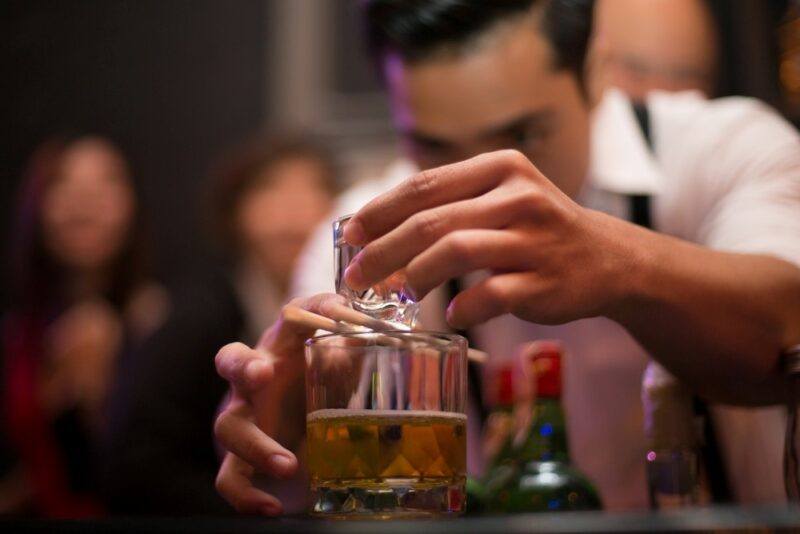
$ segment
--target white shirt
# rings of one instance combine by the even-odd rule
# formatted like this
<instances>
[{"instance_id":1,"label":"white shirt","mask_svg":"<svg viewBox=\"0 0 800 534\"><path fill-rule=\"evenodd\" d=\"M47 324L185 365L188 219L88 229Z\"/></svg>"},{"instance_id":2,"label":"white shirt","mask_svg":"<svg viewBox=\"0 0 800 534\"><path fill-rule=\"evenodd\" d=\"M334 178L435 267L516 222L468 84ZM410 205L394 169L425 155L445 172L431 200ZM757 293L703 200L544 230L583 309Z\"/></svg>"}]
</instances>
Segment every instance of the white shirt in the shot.
<instances>
[{"instance_id":1,"label":"white shirt","mask_svg":"<svg viewBox=\"0 0 800 534\"><path fill-rule=\"evenodd\" d=\"M654 93L647 99L655 156L648 149L627 99L620 91L610 90L593 114L590 174L578 200L582 205L628 219L628 194L652 194L653 222L657 230L719 250L772 254L800 265L800 136L772 110L757 101L741 97L707 101L698 93ZM640 378L648 360L645 352L621 326L606 318L585 319L558 326L537 325L504 315L472 329L478 345L497 361L510 358L522 343L535 339L560 339L566 347L563 403L566 410L572 461L596 483L607 510L647 507ZM751 410L717 407L713 411L735 497L743 503L784 500L781 471L783 416L781 408ZM292 293L301 296L334 290L331 227L327 223L316 231L300 261ZM407 161L394 164L382 179L356 185L339 199L333 216L353 213L377 195L389 190L416 171ZM434 291L423 300L421 319L428 329L446 329L443 314L445 303L441 291ZM470 467L477 466L472 454Z\"/></svg>"}]
</instances>

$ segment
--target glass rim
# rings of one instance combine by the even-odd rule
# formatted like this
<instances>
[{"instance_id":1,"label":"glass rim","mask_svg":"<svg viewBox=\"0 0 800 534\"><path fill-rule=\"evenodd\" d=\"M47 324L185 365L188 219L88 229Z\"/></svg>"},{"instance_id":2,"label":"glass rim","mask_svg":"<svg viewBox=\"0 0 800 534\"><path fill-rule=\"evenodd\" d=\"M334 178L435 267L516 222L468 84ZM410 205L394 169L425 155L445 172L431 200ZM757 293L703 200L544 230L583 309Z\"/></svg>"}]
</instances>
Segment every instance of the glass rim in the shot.
<instances>
[{"instance_id":1,"label":"glass rim","mask_svg":"<svg viewBox=\"0 0 800 534\"><path fill-rule=\"evenodd\" d=\"M305 347L312 347L318 345L322 341L335 338L346 338L355 339L383 334L389 336L395 337L415 336L428 337L443 340L450 343L467 345L467 339L462 335L443 332L424 330L404 330L398 329L396 330L353 332L329 333L309 338L305 341ZM356 347L342 347L345 348L358 348Z\"/></svg>"},{"instance_id":2,"label":"glass rim","mask_svg":"<svg viewBox=\"0 0 800 534\"><path fill-rule=\"evenodd\" d=\"M351 219L357 213L349 213L351 214L343 215L334 219L333 224L339 223L346 220Z\"/></svg>"}]
</instances>

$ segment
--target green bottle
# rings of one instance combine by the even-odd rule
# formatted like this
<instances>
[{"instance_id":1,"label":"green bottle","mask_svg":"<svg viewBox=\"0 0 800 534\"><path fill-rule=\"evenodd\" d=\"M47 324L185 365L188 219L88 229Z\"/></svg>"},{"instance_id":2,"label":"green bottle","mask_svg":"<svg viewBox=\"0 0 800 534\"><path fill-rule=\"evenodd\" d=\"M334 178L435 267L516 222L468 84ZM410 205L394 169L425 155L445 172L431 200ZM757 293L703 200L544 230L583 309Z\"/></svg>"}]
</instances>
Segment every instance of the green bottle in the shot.
<instances>
[{"instance_id":1,"label":"green bottle","mask_svg":"<svg viewBox=\"0 0 800 534\"><path fill-rule=\"evenodd\" d=\"M504 449L513 449L513 455L498 459L485 477L483 487L486 511L492 513L515 513L569 510L594 510L602 508L599 496L589 480L570 464L564 414L560 404L561 390L561 362L562 348L558 342L542 341L531 344L528 360L534 377L536 400L533 406L531 422L521 440L512 438Z\"/></svg>"},{"instance_id":2,"label":"green bottle","mask_svg":"<svg viewBox=\"0 0 800 534\"><path fill-rule=\"evenodd\" d=\"M472 516L482 515L485 511L485 496L483 487L481 482L471 477L467 477L465 490L466 494L466 507L465 511L467 515Z\"/></svg>"}]
</instances>

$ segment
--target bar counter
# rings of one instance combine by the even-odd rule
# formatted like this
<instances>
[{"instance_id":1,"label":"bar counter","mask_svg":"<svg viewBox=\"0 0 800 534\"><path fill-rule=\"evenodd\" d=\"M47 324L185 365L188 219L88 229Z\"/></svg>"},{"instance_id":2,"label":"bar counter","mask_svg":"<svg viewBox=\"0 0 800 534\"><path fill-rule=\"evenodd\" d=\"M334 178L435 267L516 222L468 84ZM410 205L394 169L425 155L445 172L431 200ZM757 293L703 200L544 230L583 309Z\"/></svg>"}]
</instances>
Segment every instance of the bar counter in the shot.
<instances>
[{"instance_id":1,"label":"bar counter","mask_svg":"<svg viewBox=\"0 0 800 534\"><path fill-rule=\"evenodd\" d=\"M93 520L58 521L0 519L0 532L101 532L120 533L135 532L158 533L176 532L181 533L316 533L335 534L340 533L387 534L417 532L425 534L488 533L562 533L581 532L600 533L623 532L780 532L800 532L800 507L778 506L748 508L725 506L655 513L647 512L614 513L592 512L553 513L487 517L465 517L453 519L379 522L365 521L332 521L318 520L303 516L293 516L274 519L251 517L138 518L113 518Z\"/></svg>"}]
</instances>

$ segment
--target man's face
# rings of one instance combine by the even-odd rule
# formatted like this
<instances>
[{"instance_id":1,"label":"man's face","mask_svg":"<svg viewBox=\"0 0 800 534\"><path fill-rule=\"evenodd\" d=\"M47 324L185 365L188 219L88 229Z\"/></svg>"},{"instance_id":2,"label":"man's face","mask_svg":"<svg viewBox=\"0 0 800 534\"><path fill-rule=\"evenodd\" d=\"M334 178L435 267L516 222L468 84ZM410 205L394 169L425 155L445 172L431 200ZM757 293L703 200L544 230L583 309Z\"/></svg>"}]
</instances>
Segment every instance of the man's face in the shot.
<instances>
[{"instance_id":1,"label":"man's face","mask_svg":"<svg viewBox=\"0 0 800 534\"><path fill-rule=\"evenodd\" d=\"M386 56L385 71L395 122L408 155L423 169L462 160L481 153L506 148L519 149L550 179L566 193L574 197L581 188L588 166L588 111L574 74L552 68L552 50L539 32L537 22L529 16L505 23L491 30L474 45L456 56L441 54L410 64L393 55Z\"/></svg>"}]
</instances>

